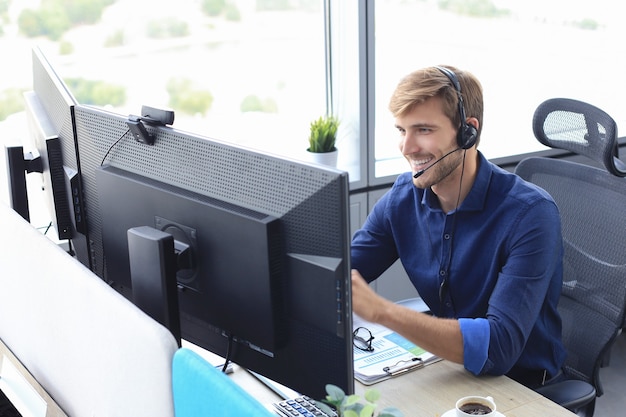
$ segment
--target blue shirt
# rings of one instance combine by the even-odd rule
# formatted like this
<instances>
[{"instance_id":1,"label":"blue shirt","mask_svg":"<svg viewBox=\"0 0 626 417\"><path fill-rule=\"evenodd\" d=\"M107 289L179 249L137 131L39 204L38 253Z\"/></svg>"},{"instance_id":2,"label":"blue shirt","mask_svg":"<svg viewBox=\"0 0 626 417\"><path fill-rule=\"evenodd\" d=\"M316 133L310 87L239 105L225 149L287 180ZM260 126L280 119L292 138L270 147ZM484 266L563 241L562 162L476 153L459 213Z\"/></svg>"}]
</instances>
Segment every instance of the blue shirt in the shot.
<instances>
[{"instance_id":1,"label":"blue shirt","mask_svg":"<svg viewBox=\"0 0 626 417\"><path fill-rule=\"evenodd\" d=\"M352 268L357 269L368 282L373 281L399 258L413 284L434 315L459 319L464 345L464 367L472 373L500 375L521 370L546 370L549 376L555 376L565 359L565 350L561 340L561 321L557 309L562 283L562 243L559 213L555 203L548 193L489 162L479 153L479 167L474 184L459 208L447 214L441 209L436 195L429 189L419 189L413 185L411 172L400 175L391 189L377 202L362 228L354 235L352 243Z\"/></svg>"}]
</instances>

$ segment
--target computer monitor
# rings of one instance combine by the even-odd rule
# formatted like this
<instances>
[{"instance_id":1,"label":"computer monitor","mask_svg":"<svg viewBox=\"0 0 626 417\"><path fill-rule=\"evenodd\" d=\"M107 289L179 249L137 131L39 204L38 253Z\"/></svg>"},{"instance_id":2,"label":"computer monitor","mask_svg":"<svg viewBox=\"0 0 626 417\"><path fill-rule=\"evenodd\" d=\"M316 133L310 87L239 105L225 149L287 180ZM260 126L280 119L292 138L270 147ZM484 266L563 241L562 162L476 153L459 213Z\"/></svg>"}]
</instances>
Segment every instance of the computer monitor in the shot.
<instances>
[{"instance_id":1,"label":"computer monitor","mask_svg":"<svg viewBox=\"0 0 626 417\"><path fill-rule=\"evenodd\" d=\"M42 172L43 169L40 158L35 157L30 153L25 153L23 146L16 144L3 144L2 148L6 171L5 175L7 183L8 199L7 203L11 208L23 217L26 221L30 221L30 207L28 197L28 185L26 175L29 172Z\"/></svg>"},{"instance_id":2,"label":"computer monitor","mask_svg":"<svg viewBox=\"0 0 626 417\"><path fill-rule=\"evenodd\" d=\"M27 149L31 147L36 149L36 158L40 158L40 166L37 174L30 172L34 175L40 176L40 182L44 195L48 213L60 240L70 239L72 235L71 211L66 177L63 165L61 142L56 130L41 103L35 91L24 92L25 112L30 140L25 143Z\"/></svg>"},{"instance_id":3,"label":"computer monitor","mask_svg":"<svg viewBox=\"0 0 626 417\"><path fill-rule=\"evenodd\" d=\"M75 129L74 113L77 102L61 78L55 71L41 50L35 46L32 51L33 91L25 93L25 108L31 140L29 145L35 147L42 163L42 187L46 195L48 213L57 230L60 239L72 240L76 257L86 266L90 266L86 221L82 197L83 197Z\"/></svg>"},{"instance_id":4,"label":"computer monitor","mask_svg":"<svg viewBox=\"0 0 626 417\"><path fill-rule=\"evenodd\" d=\"M129 133L128 117L80 105L76 110L76 122L86 206L89 212L89 232L98 272L115 288L131 297L133 293L127 231L145 227L172 235L180 252L188 252L178 276L180 322L183 338L292 389L316 398L325 397L325 384L335 384L349 393L354 392L352 325L350 284L349 180L346 172L279 157L164 126L145 126L155 140L152 146L137 140Z\"/></svg>"},{"instance_id":5,"label":"computer monitor","mask_svg":"<svg viewBox=\"0 0 626 417\"><path fill-rule=\"evenodd\" d=\"M75 229L72 223L73 208L70 187L76 180L75 171L68 167L64 161L76 166L75 147L75 139L73 123L73 109L75 101L42 53L37 47L32 52L33 90L23 94L27 124L21 145L7 147L11 204L25 219L30 221L30 207L26 182L26 172L41 177L41 187L50 220L60 240L71 239Z\"/></svg>"}]
</instances>

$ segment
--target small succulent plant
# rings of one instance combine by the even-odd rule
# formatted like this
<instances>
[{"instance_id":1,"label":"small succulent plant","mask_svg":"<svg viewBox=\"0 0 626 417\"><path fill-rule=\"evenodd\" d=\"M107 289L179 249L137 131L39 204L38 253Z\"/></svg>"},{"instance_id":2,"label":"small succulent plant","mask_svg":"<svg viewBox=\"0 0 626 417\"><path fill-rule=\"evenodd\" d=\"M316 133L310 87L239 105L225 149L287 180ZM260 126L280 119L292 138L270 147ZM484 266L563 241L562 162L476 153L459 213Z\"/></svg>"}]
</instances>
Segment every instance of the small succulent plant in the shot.
<instances>
[{"instance_id":1,"label":"small succulent plant","mask_svg":"<svg viewBox=\"0 0 626 417\"><path fill-rule=\"evenodd\" d=\"M394 407L389 407L382 410L377 414L375 414L377 406L376 402L380 399L380 393L375 389L369 389L365 391L363 400L359 395L346 395L342 389L329 383L326 387L327 397L323 400L318 402L318 406L330 415L332 415L333 410L341 417L403 417L402 411Z\"/></svg>"}]
</instances>

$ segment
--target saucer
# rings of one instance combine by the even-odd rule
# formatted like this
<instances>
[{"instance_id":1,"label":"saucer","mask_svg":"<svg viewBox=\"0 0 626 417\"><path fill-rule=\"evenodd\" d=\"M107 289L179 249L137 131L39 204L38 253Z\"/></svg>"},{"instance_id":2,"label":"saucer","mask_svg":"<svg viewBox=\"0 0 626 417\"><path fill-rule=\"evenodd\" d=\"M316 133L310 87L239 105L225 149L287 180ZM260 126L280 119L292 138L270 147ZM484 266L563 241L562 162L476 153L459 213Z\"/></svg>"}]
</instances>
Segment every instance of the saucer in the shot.
<instances>
[{"instance_id":1,"label":"saucer","mask_svg":"<svg viewBox=\"0 0 626 417\"><path fill-rule=\"evenodd\" d=\"M440 416L443 417L455 417L455 409L450 409ZM505 416L496 410L495 414L493 415L496 417L505 417Z\"/></svg>"}]
</instances>

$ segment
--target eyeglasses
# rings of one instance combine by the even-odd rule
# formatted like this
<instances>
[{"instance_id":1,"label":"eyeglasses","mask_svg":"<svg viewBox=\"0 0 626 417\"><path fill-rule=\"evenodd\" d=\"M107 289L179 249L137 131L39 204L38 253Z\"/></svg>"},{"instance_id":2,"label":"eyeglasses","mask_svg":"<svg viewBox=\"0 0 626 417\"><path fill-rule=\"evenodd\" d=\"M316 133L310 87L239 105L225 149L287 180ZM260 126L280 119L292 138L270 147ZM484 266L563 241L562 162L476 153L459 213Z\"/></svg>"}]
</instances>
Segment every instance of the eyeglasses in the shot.
<instances>
[{"instance_id":1,"label":"eyeglasses","mask_svg":"<svg viewBox=\"0 0 626 417\"><path fill-rule=\"evenodd\" d=\"M357 327L353 332L353 345L357 348L361 350L369 352L373 352L375 350L372 346L372 341L374 340L374 336L372 334L367 328L363 327Z\"/></svg>"}]
</instances>

